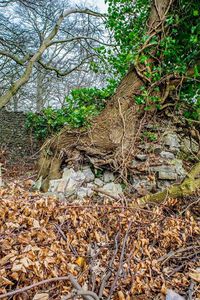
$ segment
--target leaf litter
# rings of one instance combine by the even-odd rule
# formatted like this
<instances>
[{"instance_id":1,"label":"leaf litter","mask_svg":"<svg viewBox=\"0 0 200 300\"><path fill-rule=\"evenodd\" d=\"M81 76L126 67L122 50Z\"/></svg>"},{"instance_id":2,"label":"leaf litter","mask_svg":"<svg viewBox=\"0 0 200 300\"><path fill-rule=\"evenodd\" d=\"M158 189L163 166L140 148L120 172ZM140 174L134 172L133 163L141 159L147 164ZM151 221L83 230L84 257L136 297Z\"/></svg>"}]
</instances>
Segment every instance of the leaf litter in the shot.
<instances>
[{"instance_id":1,"label":"leaf litter","mask_svg":"<svg viewBox=\"0 0 200 300\"><path fill-rule=\"evenodd\" d=\"M19 289L44 280L72 274L83 289L91 291L98 295L98 299L117 299L121 300L140 299L166 299L172 292L179 295L185 299L200 299L200 244L199 203L191 197L183 200L171 199L167 200L162 206L148 205L142 208L132 207L124 207L118 202L106 200L102 203L96 204L90 198L79 204L63 202L51 196L46 196L38 192L30 192L25 185L11 182L7 187L0 189L0 295ZM75 289L68 280L60 280L38 286L25 292L17 294L11 299L62 299ZM77 294L73 299L80 299Z\"/></svg>"}]
</instances>

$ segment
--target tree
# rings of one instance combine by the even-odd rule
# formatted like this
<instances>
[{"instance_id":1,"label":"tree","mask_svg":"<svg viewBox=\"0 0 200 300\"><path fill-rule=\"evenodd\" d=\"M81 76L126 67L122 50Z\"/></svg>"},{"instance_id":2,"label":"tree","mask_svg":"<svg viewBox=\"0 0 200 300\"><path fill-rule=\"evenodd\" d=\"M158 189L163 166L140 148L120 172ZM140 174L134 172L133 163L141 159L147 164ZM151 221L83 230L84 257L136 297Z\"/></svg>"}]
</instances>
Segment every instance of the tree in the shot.
<instances>
[{"instance_id":1,"label":"tree","mask_svg":"<svg viewBox=\"0 0 200 300\"><path fill-rule=\"evenodd\" d=\"M39 5L34 5L34 1L0 1L1 6L6 4L12 15L8 16L6 13L0 15L0 26L1 30L0 39L0 56L2 87L1 91L5 93L0 98L0 108L6 105L13 97L20 90L24 96L29 94L34 85L39 88L34 98L37 100L42 91L47 91L51 81L53 86L53 78L61 82L66 86L68 84L62 79L72 74L78 75L78 78L83 78L83 71L88 72L87 77L84 73L84 78L87 78L86 83L91 76L91 71L89 75L89 66L91 61L95 60L97 56L94 49L99 43L106 44L103 34L102 15L94 12L88 9L76 8L63 11L65 6L70 4L62 1L56 1L49 3L48 0L41 0ZM41 105L36 105L39 110L43 107L45 97L45 93L38 102ZM7 5L12 2L21 3L11 6ZM35 85L35 81L39 82L36 78L40 77L40 84ZM28 82L27 88L23 86ZM44 82L49 82L46 86Z\"/></svg>"},{"instance_id":2,"label":"tree","mask_svg":"<svg viewBox=\"0 0 200 300\"><path fill-rule=\"evenodd\" d=\"M95 118L89 131L85 130L75 131L65 128L57 135L50 139L43 149L40 159L40 175L44 177L43 189L47 188L49 180L59 177L60 167L64 160L76 163L88 157L95 166L112 165L123 177L127 177L131 163L131 158L138 140L144 120L159 112L163 113L171 106L175 107L179 102L182 91L195 86L195 93L199 82L199 71L198 67L199 51L199 13L197 1L179 0L170 0L150 1L140 0L136 1L109 0L109 25L115 29L115 38L121 41L121 51L120 56L114 59L116 71L123 62L124 56L130 67L128 71L121 81L114 95L100 115ZM174 198L184 191L187 193L192 192L200 185L196 177L199 173L199 165L197 165L193 174L184 184L171 192ZM163 195L153 196L153 200L162 200L167 194L163 193ZM124 42L126 36L130 43ZM60 155L64 148L64 156ZM144 20L148 14L148 21ZM190 105L189 109L195 108ZM121 75L125 72L123 68Z\"/></svg>"}]
</instances>

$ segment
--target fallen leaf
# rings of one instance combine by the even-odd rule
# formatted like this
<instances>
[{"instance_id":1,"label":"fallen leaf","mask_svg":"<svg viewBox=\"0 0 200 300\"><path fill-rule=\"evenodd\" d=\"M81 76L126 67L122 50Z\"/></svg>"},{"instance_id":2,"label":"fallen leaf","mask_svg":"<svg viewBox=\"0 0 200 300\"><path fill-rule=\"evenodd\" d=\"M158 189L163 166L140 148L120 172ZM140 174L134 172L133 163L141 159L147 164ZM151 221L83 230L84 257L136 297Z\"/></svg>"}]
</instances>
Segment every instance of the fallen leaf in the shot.
<instances>
[{"instance_id":1,"label":"fallen leaf","mask_svg":"<svg viewBox=\"0 0 200 300\"><path fill-rule=\"evenodd\" d=\"M119 291L118 294L118 299L121 300L125 300L125 297L122 291Z\"/></svg>"},{"instance_id":2,"label":"fallen leaf","mask_svg":"<svg viewBox=\"0 0 200 300\"><path fill-rule=\"evenodd\" d=\"M79 267L84 268L86 264L86 263L85 259L82 257L78 257L76 261L76 263Z\"/></svg>"},{"instance_id":3,"label":"fallen leaf","mask_svg":"<svg viewBox=\"0 0 200 300\"><path fill-rule=\"evenodd\" d=\"M48 300L49 298L49 294L47 293L39 293L35 295L32 300Z\"/></svg>"},{"instance_id":4,"label":"fallen leaf","mask_svg":"<svg viewBox=\"0 0 200 300\"><path fill-rule=\"evenodd\" d=\"M33 222L33 228L40 228L40 225L39 221L38 221L34 219Z\"/></svg>"},{"instance_id":5,"label":"fallen leaf","mask_svg":"<svg viewBox=\"0 0 200 300\"><path fill-rule=\"evenodd\" d=\"M189 273L189 276L194 280L200 283L200 268L195 269L197 270L191 270L193 271Z\"/></svg>"}]
</instances>

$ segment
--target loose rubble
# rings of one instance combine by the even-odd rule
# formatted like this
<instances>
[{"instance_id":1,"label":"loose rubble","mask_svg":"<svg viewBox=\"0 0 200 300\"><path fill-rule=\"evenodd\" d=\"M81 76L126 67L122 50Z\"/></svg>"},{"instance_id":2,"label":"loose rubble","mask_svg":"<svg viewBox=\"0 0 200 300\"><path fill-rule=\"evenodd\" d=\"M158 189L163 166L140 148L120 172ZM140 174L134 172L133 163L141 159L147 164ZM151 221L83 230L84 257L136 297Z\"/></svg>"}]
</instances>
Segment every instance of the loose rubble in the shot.
<instances>
[{"instance_id":1,"label":"loose rubble","mask_svg":"<svg viewBox=\"0 0 200 300\"><path fill-rule=\"evenodd\" d=\"M140 144L141 151L135 155L132 161L132 167L133 171L129 178L130 184L124 184L118 175L107 169L102 169L100 173L89 165L83 165L77 172L72 168L65 168L62 172L63 174L61 179L50 180L49 193L54 194L64 199L67 198L83 200L85 198L96 195L101 200L104 194L96 191L100 187L102 191L109 192L111 196L116 197L131 193L135 196L144 196L150 192L156 192L164 189L173 183L177 183L184 179L187 173L187 171L184 166L184 161L180 158L183 154L182 150L188 142L188 138L182 138L174 132L164 132L163 137L159 142L149 143L146 141L143 148ZM192 140L193 148L198 149L193 146L197 144ZM154 131L161 130L162 129L154 129Z\"/></svg>"}]
</instances>

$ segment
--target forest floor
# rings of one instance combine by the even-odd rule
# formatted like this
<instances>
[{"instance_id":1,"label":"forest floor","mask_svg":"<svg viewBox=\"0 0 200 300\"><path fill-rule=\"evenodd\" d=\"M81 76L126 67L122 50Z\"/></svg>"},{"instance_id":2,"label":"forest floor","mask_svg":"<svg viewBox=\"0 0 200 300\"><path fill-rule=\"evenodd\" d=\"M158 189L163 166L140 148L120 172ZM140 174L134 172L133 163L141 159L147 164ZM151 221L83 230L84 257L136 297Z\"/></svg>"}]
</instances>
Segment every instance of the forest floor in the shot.
<instances>
[{"instance_id":1,"label":"forest floor","mask_svg":"<svg viewBox=\"0 0 200 300\"><path fill-rule=\"evenodd\" d=\"M168 199L160 205L150 204L143 207L127 206L122 202L105 199L102 203L96 203L91 199L87 199L83 202L67 203L41 193L30 190L31 182L34 178L35 170L28 164L23 166L18 164L7 169L4 177L5 185L0 191L1 204L0 213L0 300L4 297L1 295L47 279L56 278L54 282L50 281L17 294L12 299L32 299L36 300L62 299L71 292L73 288L70 281L66 277L60 279L57 277L72 275L76 277L80 286L93 292L99 297L95 299L117 299L121 300L138 299L165 299L169 288L187 299L200 299L200 198L200 194L182 199Z\"/></svg>"}]
</instances>

